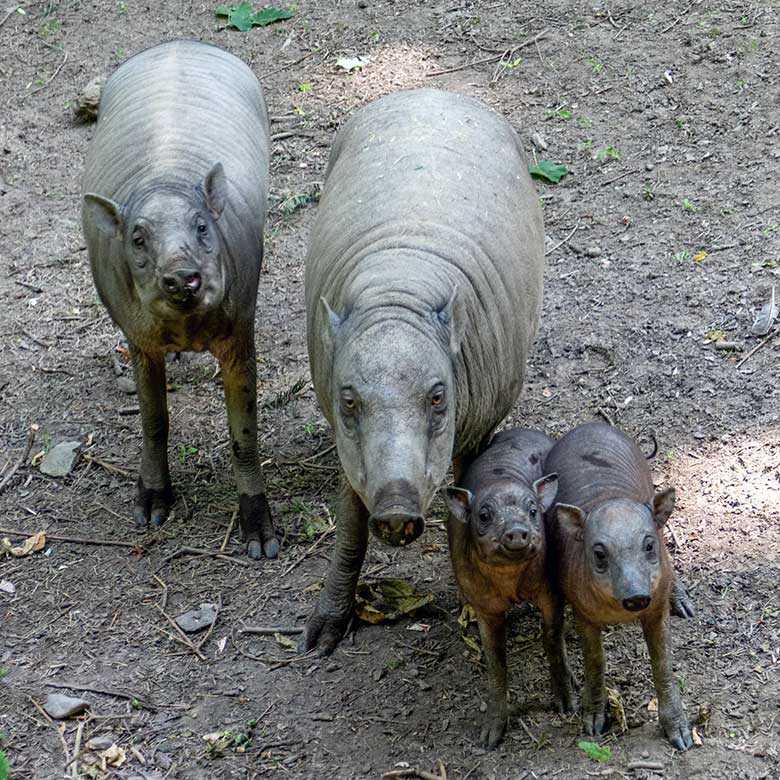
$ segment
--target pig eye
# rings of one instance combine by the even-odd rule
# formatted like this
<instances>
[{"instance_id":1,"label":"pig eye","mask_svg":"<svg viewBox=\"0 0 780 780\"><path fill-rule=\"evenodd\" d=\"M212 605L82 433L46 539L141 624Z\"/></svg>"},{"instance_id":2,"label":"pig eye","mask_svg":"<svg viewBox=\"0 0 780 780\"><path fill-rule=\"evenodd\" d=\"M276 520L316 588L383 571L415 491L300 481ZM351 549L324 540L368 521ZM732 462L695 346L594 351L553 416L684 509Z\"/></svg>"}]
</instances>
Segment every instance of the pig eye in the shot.
<instances>
[{"instance_id":1,"label":"pig eye","mask_svg":"<svg viewBox=\"0 0 780 780\"><path fill-rule=\"evenodd\" d=\"M645 541L645 552L649 555L653 553L655 549L655 540L648 536Z\"/></svg>"},{"instance_id":2,"label":"pig eye","mask_svg":"<svg viewBox=\"0 0 780 780\"><path fill-rule=\"evenodd\" d=\"M537 511L536 507L532 506L529 509L529 517L534 518L537 516Z\"/></svg>"},{"instance_id":3,"label":"pig eye","mask_svg":"<svg viewBox=\"0 0 780 780\"><path fill-rule=\"evenodd\" d=\"M340 409L343 416L352 416L355 412L357 408L357 402L353 394L348 391L341 392L340 401Z\"/></svg>"},{"instance_id":4,"label":"pig eye","mask_svg":"<svg viewBox=\"0 0 780 780\"><path fill-rule=\"evenodd\" d=\"M478 516L479 520L479 526L481 531L485 531L489 527L491 523L491 516L490 512L488 508L482 508L480 511Z\"/></svg>"},{"instance_id":5,"label":"pig eye","mask_svg":"<svg viewBox=\"0 0 780 780\"><path fill-rule=\"evenodd\" d=\"M607 552L603 545L595 545L593 549L594 557L596 562L596 566L599 571L604 571L607 567Z\"/></svg>"},{"instance_id":6,"label":"pig eye","mask_svg":"<svg viewBox=\"0 0 780 780\"><path fill-rule=\"evenodd\" d=\"M140 249L144 247L146 242L144 236L140 232L136 231L133 235L132 240L133 243L136 248Z\"/></svg>"},{"instance_id":7,"label":"pig eye","mask_svg":"<svg viewBox=\"0 0 780 780\"><path fill-rule=\"evenodd\" d=\"M201 220L197 225L197 232L199 236L206 236L208 232L207 224Z\"/></svg>"},{"instance_id":8,"label":"pig eye","mask_svg":"<svg viewBox=\"0 0 780 780\"><path fill-rule=\"evenodd\" d=\"M431 408L435 412L441 412L445 410L446 406L446 398L445 389L442 385L438 385L433 388L430 397Z\"/></svg>"}]
</instances>

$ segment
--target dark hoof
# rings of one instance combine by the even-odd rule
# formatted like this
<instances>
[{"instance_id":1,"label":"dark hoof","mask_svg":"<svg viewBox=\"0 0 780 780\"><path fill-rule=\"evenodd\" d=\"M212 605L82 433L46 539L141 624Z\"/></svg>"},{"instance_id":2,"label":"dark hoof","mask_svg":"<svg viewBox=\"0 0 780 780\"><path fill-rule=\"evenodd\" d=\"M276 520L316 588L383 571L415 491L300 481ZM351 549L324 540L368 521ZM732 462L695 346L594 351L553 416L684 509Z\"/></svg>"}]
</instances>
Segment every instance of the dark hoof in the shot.
<instances>
[{"instance_id":1,"label":"dark hoof","mask_svg":"<svg viewBox=\"0 0 780 780\"><path fill-rule=\"evenodd\" d=\"M329 656L336 648L348 629L350 621L349 616L345 618L327 618L321 615L316 611L309 620L298 646L299 653L305 653L316 649L318 656Z\"/></svg>"},{"instance_id":2,"label":"dark hoof","mask_svg":"<svg viewBox=\"0 0 780 780\"><path fill-rule=\"evenodd\" d=\"M553 706L553 710L562 717L570 716L577 712L577 704L576 699L570 691L563 694L560 694L554 697Z\"/></svg>"},{"instance_id":3,"label":"dark hoof","mask_svg":"<svg viewBox=\"0 0 780 780\"><path fill-rule=\"evenodd\" d=\"M669 741L675 749L682 751L690 749L693 745L692 735L689 723L684 711L680 711L678 715L673 715L667 718L661 717L661 725Z\"/></svg>"},{"instance_id":4,"label":"dark hoof","mask_svg":"<svg viewBox=\"0 0 780 780\"><path fill-rule=\"evenodd\" d=\"M150 524L155 528L159 528L167 519L169 510L174 501L174 493L169 483L162 488L147 488L139 476L133 513L133 517L136 528L143 530Z\"/></svg>"},{"instance_id":5,"label":"dark hoof","mask_svg":"<svg viewBox=\"0 0 780 780\"><path fill-rule=\"evenodd\" d=\"M604 733L607 729L607 720L604 711L595 711L590 712L583 712L583 729L585 733L590 736L598 736Z\"/></svg>"},{"instance_id":6,"label":"dark hoof","mask_svg":"<svg viewBox=\"0 0 780 780\"><path fill-rule=\"evenodd\" d=\"M261 544L259 540L250 540L247 545L247 555L254 560L258 560L262 558L263 554L263 549Z\"/></svg>"},{"instance_id":7,"label":"dark hoof","mask_svg":"<svg viewBox=\"0 0 780 780\"><path fill-rule=\"evenodd\" d=\"M239 512L242 531L247 542L247 554L254 559L260 559L264 553L267 558L271 559L277 557L279 550L279 543L276 538L268 504L265 494L250 495L242 494L239 497Z\"/></svg>"},{"instance_id":8,"label":"dark hoof","mask_svg":"<svg viewBox=\"0 0 780 780\"><path fill-rule=\"evenodd\" d=\"M492 719L485 723L481 732L480 739L483 747L488 750L493 750L502 742L506 728L506 719Z\"/></svg>"},{"instance_id":9,"label":"dark hoof","mask_svg":"<svg viewBox=\"0 0 780 780\"><path fill-rule=\"evenodd\" d=\"M264 541L263 547L263 551L265 555L268 559L274 559L278 556L280 547L279 543L276 537L271 537L273 538Z\"/></svg>"},{"instance_id":10,"label":"dark hoof","mask_svg":"<svg viewBox=\"0 0 780 780\"><path fill-rule=\"evenodd\" d=\"M670 595L670 614L683 619L689 620L695 617L696 612L695 607L685 587L677 579Z\"/></svg>"}]
</instances>

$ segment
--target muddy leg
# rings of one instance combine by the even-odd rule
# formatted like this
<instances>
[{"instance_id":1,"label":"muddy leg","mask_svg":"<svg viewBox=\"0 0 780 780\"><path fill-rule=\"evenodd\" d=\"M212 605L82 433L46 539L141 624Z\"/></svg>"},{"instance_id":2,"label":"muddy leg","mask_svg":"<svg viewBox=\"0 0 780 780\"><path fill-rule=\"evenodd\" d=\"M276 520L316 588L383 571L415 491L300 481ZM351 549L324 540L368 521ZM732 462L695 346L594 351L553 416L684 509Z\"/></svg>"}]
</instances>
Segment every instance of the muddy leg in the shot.
<instances>
[{"instance_id":1,"label":"muddy leg","mask_svg":"<svg viewBox=\"0 0 780 780\"><path fill-rule=\"evenodd\" d=\"M692 738L689 723L683 707L677 682L672 672L668 643L669 639L667 614L641 621L650 657L658 702L659 720L666 735L673 746L679 750L686 750L692 747Z\"/></svg>"},{"instance_id":2,"label":"muddy leg","mask_svg":"<svg viewBox=\"0 0 780 780\"><path fill-rule=\"evenodd\" d=\"M247 552L251 558L260 559L264 552L267 558L276 558L279 548L266 496L263 474L257 449L256 362L253 337L248 343L216 355L221 364L231 443L232 462L239 495L239 513L242 530L247 543Z\"/></svg>"},{"instance_id":3,"label":"muddy leg","mask_svg":"<svg viewBox=\"0 0 780 780\"><path fill-rule=\"evenodd\" d=\"M165 354L150 355L129 344L134 369L140 408L143 439L140 470L133 513L136 526L143 529L150 521L153 526L160 526L166 519L174 498L169 473L167 455L168 429L168 413L166 395Z\"/></svg>"},{"instance_id":4,"label":"muddy leg","mask_svg":"<svg viewBox=\"0 0 780 780\"><path fill-rule=\"evenodd\" d=\"M329 655L336 647L344 635L353 612L355 591L360 570L366 553L368 538L368 512L345 478L336 513L336 545L324 587L314 612L308 622L299 646L301 653L316 647L321 655Z\"/></svg>"},{"instance_id":5,"label":"muddy leg","mask_svg":"<svg viewBox=\"0 0 780 780\"><path fill-rule=\"evenodd\" d=\"M604 679L605 675L605 663L603 649L601 627L587 622L578 617L578 628L581 636L583 647L585 682L583 694L583 708L582 715L584 732L589 735L598 735L604 732L606 725L606 704L607 698Z\"/></svg>"},{"instance_id":6,"label":"muddy leg","mask_svg":"<svg viewBox=\"0 0 780 780\"><path fill-rule=\"evenodd\" d=\"M576 710L576 706L572 686L572 676L568 664L564 633L564 607L561 601L552 596L540 598L538 605L542 613L543 623L543 644L549 665L554 707L555 711L562 715L573 714Z\"/></svg>"},{"instance_id":7,"label":"muddy leg","mask_svg":"<svg viewBox=\"0 0 780 780\"><path fill-rule=\"evenodd\" d=\"M488 708L480 739L485 748L493 749L501 742L506 728L508 707L507 700L507 676L505 614L478 614L477 618L488 674Z\"/></svg>"}]
</instances>

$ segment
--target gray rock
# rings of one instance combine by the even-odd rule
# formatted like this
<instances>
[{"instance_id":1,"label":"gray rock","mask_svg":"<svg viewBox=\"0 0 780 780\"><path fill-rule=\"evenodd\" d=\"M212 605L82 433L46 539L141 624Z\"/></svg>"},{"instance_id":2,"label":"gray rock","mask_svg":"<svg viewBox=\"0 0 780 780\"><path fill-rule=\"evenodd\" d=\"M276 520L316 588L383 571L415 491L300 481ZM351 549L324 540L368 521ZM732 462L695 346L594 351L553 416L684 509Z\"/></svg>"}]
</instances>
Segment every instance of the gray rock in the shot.
<instances>
[{"instance_id":1,"label":"gray rock","mask_svg":"<svg viewBox=\"0 0 780 780\"><path fill-rule=\"evenodd\" d=\"M50 476L57 477L62 477L70 473L78 458L79 452L82 445L82 441L67 441L59 444L52 448L44 457L39 468L41 472Z\"/></svg>"},{"instance_id":2,"label":"gray rock","mask_svg":"<svg viewBox=\"0 0 780 780\"><path fill-rule=\"evenodd\" d=\"M117 378L117 383L121 392L131 395L137 394L137 387L133 378L129 376L121 376Z\"/></svg>"},{"instance_id":3,"label":"gray rock","mask_svg":"<svg viewBox=\"0 0 780 780\"><path fill-rule=\"evenodd\" d=\"M203 629L213 624L216 619L217 613L217 605L212 603L205 603L200 605L198 609L192 610L181 615L175 618L177 625L184 631L188 633L194 633Z\"/></svg>"},{"instance_id":4,"label":"gray rock","mask_svg":"<svg viewBox=\"0 0 780 780\"><path fill-rule=\"evenodd\" d=\"M94 121L97 117L100 99L105 83L105 77L99 76L92 79L81 91L77 96L74 108L77 118L86 122Z\"/></svg>"},{"instance_id":5,"label":"gray rock","mask_svg":"<svg viewBox=\"0 0 780 780\"><path fill-rule=\"evenodd\" d=\"M47 714L54 719L59 720L69 718L82 712L91 706L89 702L85 700L71 697L61 694L52 693L48 694L43 707Z\"/></svg>"},{"instance_id":6,"label":"gray rock","mask_svg":"<svg viewBox=\"0 0 780 780\"><path fill-rule=\"evenodd\" d=\"M100 734L88 740L87 745L88 748L95 751L101 751L109 749L116 741L113 735L109 734Z\"/></svg>"}]
</instances>

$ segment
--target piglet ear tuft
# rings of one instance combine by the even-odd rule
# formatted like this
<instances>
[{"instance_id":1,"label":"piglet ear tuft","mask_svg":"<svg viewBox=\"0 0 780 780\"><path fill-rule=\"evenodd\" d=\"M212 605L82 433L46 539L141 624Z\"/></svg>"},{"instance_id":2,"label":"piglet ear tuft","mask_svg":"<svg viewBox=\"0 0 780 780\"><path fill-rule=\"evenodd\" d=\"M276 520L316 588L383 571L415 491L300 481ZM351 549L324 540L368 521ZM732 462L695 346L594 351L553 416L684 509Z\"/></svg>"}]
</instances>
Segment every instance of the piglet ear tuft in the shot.
<instances>
[{"instance_id":1,"label":"piglet ear tuft","mask_svg":"<svg viewBox=\"0 0 780 780\"><path fill-rule=\"evenodd\" d=\"M552 473L542 477L534 482L532 486L542 509L545 513L551 507L557 494L558 486L558 474Z\"/></svg>"},{"instance_id":2,"label":"piglet ear tuft","mask_svg":"<svg viewBox=\"0 0 780 780\"><path fill-rule=\"evenodd\" d=\"M444 500L448 507L452 516L459 521L463 523L467 522L473 496L471 492L464 489L453 487L449 487L444 489L442 493Z\"/></svg>"},{"instance_id":3,"label":"piglet ear tuft","mask_svg":"<svg viewBox=\"0 0 780 780\"><path fill-rule=\"evenodd\" d=\"M558 504L556 507L556 514L557 520L561 527L576 532L581 532L585 526L586 516L582 509L576 506L565 504Z\"/></svg>"},{"instance_id":4,"label":"piglet ear tuft","mask_svg":"<svg viewBox=\"0 0 780 780\"><path fill-rule=\"evenodd\" d=\"M675 487L671 487L666 490L654 495L651 508L656 525L660 528L667 522L674 508L676 497Z\"/></svg>"}]
</instances>

